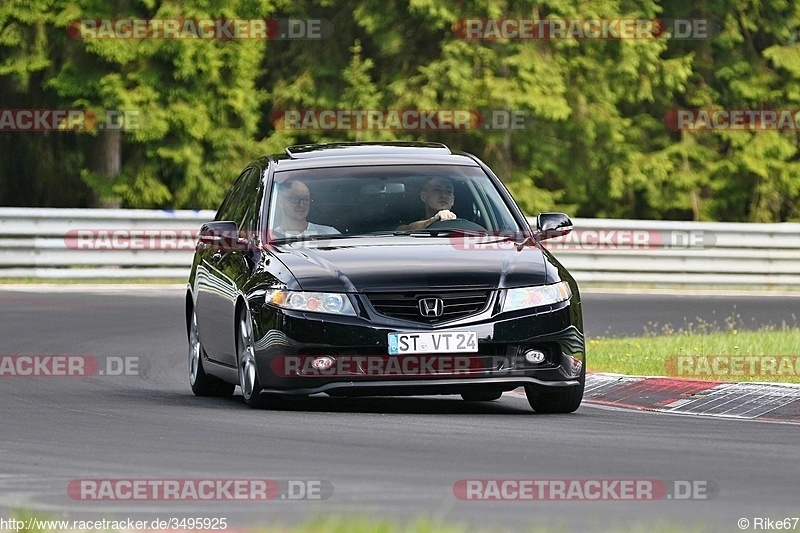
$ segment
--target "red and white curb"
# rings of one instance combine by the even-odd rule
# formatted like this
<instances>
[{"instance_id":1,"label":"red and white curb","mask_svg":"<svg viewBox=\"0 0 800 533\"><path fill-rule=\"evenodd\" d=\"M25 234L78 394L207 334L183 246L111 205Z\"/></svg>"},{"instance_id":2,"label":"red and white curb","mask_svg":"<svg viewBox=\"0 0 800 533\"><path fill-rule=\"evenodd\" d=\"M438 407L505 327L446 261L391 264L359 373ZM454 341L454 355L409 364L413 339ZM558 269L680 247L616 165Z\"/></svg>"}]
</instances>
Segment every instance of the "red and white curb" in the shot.
<instances>
[{"instance_id":1,"label":"red and white curb","mask_svg":"<svg viewBox=\"0 0 800 533\"><path fill-rule=\"evenodd\" d=\"M633 376L598 373L589 373L586 377L586 386L584 396L585 403L659 412L739 419L776 421L800 423L800 384L783 384L755 382L742 383L673 378ZM514 395L525 396L524 389L512 391Z\"/></svg>"},{"instance_id":2,"label":"red and white curb","mask_svg":"<svg viewBox=\"0 0 800 533\"><path fill-rule=\"evenodd\" d=\"M744 383L653 377L624 376L612 374L592 373L587 375L584 402L660 412L743 419L751 419L790 422L800 422L800 385L750 382Z\"/></svg>"}]
</instances>

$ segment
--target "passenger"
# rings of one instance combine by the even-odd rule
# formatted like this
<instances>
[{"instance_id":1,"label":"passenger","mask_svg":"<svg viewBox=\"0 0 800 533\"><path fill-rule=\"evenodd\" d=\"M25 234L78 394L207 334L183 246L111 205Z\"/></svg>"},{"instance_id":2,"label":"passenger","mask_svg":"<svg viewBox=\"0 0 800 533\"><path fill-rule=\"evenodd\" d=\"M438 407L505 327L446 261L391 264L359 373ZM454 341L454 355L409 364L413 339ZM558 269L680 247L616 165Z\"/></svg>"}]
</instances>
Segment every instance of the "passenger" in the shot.
<instances>
[{"instance_id":1,"label":"passenger","mask_svg":"<svg viewBox=\"0 0 800 533\"><path fill-rule=\"evenodd\" d=\"M287 238L334 234L341 234L335 227L317 224L307 221L311 201L310 190L302 181L296 181L286 182L279 185L278 192L277 207L281 215L280 224L273 229L279 238Z\"/></svg>"}]
</instances>

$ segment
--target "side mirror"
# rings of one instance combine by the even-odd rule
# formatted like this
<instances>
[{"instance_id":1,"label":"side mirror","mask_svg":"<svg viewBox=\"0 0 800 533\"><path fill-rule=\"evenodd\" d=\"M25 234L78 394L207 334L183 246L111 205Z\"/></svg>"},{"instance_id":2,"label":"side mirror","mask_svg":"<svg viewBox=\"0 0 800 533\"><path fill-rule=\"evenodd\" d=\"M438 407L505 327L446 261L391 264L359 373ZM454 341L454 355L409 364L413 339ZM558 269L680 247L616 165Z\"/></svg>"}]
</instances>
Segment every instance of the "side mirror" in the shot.
<instances>
[{"instance_id":1,"label":"side mirror","mask_svg":"<svg viewBox=\"0 0 800 533\"><path fill-rule=\"evenodd\" d=\"M211 249L227 252L230 251L246 251L248 244L247 238L240 237L238 228L236 223L231 221L215 221L203 224L200 230L198 243L196 249L200 251Z\"/></svg>"},{"instance_id":2,"label":"side mirror","mask_svg":"<svg viewBox=\"0 0 800 533\"><path fill-rule=\"evenodd\" d=\"M541 213L537 215L537 226L536 235L539 241L546 240L551 238L564 236L570 233L573 228L573 224L569 217L563 213L552 212L548 213Z\"/></svg>"}]
</instances>

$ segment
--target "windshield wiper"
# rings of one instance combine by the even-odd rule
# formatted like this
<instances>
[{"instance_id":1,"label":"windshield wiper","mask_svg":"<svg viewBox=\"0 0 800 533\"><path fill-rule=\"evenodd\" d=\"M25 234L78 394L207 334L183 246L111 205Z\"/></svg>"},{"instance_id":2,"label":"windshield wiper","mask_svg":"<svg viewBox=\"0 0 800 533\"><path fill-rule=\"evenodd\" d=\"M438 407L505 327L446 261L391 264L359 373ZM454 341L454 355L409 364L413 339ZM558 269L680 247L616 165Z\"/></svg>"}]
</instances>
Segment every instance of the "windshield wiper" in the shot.
<instances>
[{"instance_id":1,"label":"windshield wiper","mask_svg":"<svg viewBox=\"0 0 800 533\"><path fill-rule=\"evenodd\" d=\"M335 234L317 234L319 235L297 236L293 236L276 239L272 241L277 243L300 242L333 239L352 238L359 235Z\"/></svg>"},{"instance_id":2,"label":"windshield wiper","mask_svg":"<svg viewBox=\"0 0 800 533\"><path fill-rule=\"evenodd\" d=\"M350 234L326 234L297 237L287 237L280 239L275 239L273 242L281 244L297 242L356 238L371 238L383 236L392 236L433 237L459 235L482 235L486 234L486 230L476 230L444 228L438 229L393 230L377 231L368 233Z\"/></svg>"},{"instance_id":3,"label":"windshield wiper","mask_svg":"<svg viewBox=\"0 0 800 533\"><path fill-rule=\"evenodd\" d=\"M370 233L370 235L375 235L412 236L433 236L459 234L480 235L486 232L483 230L478 230L456 229L450 228L430 229L422 228L424 229L404 230L399 230L379 231Z\"/></svg>"},{"instance_id":4,"label":"windshield wiper","mask_svg":"<svg viewBox=\"0 0 800 533\"><path fill-rule=\"evenodd\" d=\"M380 236L391 235L397 234L396 232L390 231L384 232L377 232L353 234L326 234L296 237L288 237L280 239L275 239L273 242L281 244L288 243L327 240L332 240L372 238Z\"/></svg>"}]
</instances>

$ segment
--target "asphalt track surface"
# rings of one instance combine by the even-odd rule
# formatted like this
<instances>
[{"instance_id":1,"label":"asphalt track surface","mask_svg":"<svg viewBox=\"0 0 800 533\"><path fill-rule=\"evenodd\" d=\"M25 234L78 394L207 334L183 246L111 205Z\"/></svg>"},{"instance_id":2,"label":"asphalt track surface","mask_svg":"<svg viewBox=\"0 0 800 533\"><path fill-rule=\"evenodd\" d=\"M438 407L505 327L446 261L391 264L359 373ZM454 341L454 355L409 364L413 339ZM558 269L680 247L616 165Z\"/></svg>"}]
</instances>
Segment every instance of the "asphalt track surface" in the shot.
<instances>
[{"instance_id":1,"label":"asphalt track surface","mask_svg":"<svg viewBox=\"0 0 800 533\"><path fill-rule=\"evenodd\" d=\"M701 528L707 531L740 531L737 520L758 517L776 519L800 515L800 426L789 424L704 418L614 409L585 404L572 415L535 415L522 397L510 394L489 404L466 403L456 397L361 399L313 398L275 410L257 411L247 408L239 395L225 399L195 398L191 393L186 378L186 349L181 292L44 293L0 291L0 355L64 354L138 358L138 376L0 377L0 517L14 507L70 519L204 517L226 517L229 528L305 521L310 517L349 513L407 521L421 514L448 523L508 530L615 530L636 525L646 532L654 524ZM641 333L649 321L676 324L698 315L711 322L739 312L744 324L778 324L790 318L800 300L788 297L733 297L585 294L584 301L588 335ZM325 480L334 488L330 498L320 501L220 502L130 501L102 502L70 499L66 487L75 479L246 479ZM643 501L466 501L454 497L453 485L466 479L629 479L707 481L720 489L714 499Z\"/></svg>"}]
</instances>

